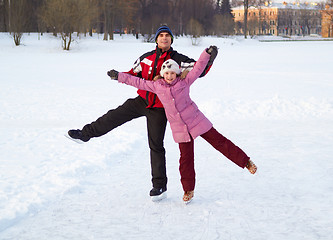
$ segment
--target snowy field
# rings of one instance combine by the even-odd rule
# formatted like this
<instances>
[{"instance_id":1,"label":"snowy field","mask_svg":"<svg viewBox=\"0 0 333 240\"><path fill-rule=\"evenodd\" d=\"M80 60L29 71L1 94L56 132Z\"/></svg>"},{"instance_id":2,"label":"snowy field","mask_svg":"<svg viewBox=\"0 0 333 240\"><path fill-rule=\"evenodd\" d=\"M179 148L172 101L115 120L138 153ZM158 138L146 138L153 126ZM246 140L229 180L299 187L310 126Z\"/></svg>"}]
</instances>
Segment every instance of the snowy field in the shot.
<instances>
[{"instance_id":1,"label":"snowy field","mask_svg":"<svg viewBox=\"0 0 333 240\"><path fill-rule=\"evenodd\" d=\"M116 36L115 41L103 42L102 37L82 38L73 44L71 52L62 51L60 40L46 34L39 39L36 34L24 35L22 46L15 47L9 35L1 33L0 40L0 240L57 239L183 239L282 240L333 239L333 42L261 42L255 40L212 38L202 38L199 46L192 46L189 38L176 38L173 45L175 50L197 59L204 48L213 44L219 46L219 54L211 70L206 77L199 79L192 87L190 95L219 131L243 149L258 166L258 172L254 176L230 162L202 139L198 138L195 145L195 158L197 181L194 200L187 206L182 203L182 191L178 169L178 146L173 140L168 126L164 144L167 151L168 198L158 203L152 203L148 194L151 187L150 163L145 119L141 118L128 123L104 136L80 145L64 137L66 130L79 128L121 104L127 99L137 96L136 89L110 80L105 73L112 68L121 71L128 71L136 59L142 54L153 49L155 45L130 36Z\"/></svg>"}]
</instances>

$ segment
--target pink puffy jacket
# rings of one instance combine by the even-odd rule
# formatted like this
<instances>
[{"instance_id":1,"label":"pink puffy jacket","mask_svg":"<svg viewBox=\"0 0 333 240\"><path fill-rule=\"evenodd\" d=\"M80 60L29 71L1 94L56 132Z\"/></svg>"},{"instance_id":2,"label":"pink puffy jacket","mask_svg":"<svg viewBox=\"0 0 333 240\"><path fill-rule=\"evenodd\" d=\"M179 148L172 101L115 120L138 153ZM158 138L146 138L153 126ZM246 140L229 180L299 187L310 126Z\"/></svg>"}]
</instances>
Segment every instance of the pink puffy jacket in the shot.
<instances>
[{"instance_id":1,"label":"pink puffy jacket","mask_svg":"<svg viewBox=\"0 0 333 240\"><path fill-rule=\"evenodd\" d=\"M160 79L155 81L149 81L124 73L119 73L117 81L136 87L136 88L156 93L165 108L166 116L170 124L174 140L178 143L191 141L190 134L193 139L203 134L212 128L212 124L198 108L196 104L191 99L189 94L190 90L190 86L201 74L204 70L208 62L210 55L205 51L203 51L193 68L187 75L185 79L177 77L173 82L169 84L164 81L164 79Z\"/></svg>"}]
</instances>

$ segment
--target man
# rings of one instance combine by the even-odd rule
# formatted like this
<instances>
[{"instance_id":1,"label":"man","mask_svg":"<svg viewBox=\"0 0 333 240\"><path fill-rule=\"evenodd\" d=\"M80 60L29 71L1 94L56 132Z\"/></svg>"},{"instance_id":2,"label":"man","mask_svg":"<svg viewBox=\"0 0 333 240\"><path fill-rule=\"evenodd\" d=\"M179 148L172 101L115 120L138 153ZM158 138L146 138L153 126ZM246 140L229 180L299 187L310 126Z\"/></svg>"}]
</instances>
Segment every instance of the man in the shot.
<instances>
[{"instance_id":1,"label":"man","mask_svg":"<svg viewBox=\"0 0 333 240\"><path fill-rule=\"evenodd\" d=\"M92 138L101 136L107 133L113 129L133 119L144 116L146 117L147 121L148 140L150 149L151 167L152 181L153 187L150 192L152 201L158 201L166 197L167 184L166 165L164 143L164 138L167 122L163 106L156 94L139 89L137 98L128 99L124 104L115 109L109 111L95 121L84 126L82 130L69 130L68 134L72 139L87 142ZM157 31L155 35L155 41L157 45L155 50L145 53L135 62L133 67L128 73L135 76L143 78L147 80L153 80L156 75L159 74L163 62L169 59L175 60L181 66L181 70L191 70L195 64L195 60L184 55L180 54L171 47L174 37L169 27L165 26L161 26ZM217 51L211 58L204 71L200 76L204 76L209 70L216 56Z\"/></svg>"}]
</instances>

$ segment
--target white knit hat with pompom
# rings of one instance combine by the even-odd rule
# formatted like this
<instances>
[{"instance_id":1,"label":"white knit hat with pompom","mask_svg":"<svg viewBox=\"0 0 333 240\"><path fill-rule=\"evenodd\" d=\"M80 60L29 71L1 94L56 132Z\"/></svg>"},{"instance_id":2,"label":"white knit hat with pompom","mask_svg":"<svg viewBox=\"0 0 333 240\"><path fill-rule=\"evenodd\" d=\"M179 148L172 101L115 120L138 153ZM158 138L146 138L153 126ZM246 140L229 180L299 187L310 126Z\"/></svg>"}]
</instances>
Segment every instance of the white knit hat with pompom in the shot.
<instances>
[{"instance_id":1,"label":"white knit hat with pompom","mask_svg":"<svg viewBox=\"0 0 333 240\"><path fill-rule=\"evenodd\" d=\"M164 74L164 73L169 72L175 72L178 76L181 73L178 63L172 59L169 59L163 63L161 69L160 74L163 78Z\"/></svg>"}]
</instances>

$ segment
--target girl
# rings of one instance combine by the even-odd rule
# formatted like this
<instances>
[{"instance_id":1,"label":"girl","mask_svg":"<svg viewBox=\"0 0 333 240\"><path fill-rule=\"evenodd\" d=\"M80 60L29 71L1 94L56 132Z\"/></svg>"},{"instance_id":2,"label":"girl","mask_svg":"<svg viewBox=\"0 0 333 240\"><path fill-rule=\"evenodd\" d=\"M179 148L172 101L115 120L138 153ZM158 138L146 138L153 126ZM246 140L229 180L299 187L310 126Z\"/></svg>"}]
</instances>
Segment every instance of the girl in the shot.
<instances>
[{"instance_id":1,"label":"girl","mask_svg":"<svg viewBox=\"0 0 333 240\"><path fill-rule=\"evenodd\" d=\"M180 78L180 69L178 64L174 60L169 59L163 63L160 72L160 78L155 81L149 81L124 73L119 73L115 70L108 71L108 75L113 79L118 79L119 82L134 86L134 87L152 92L156 94L164 106L167 118L170 124L175 142L179 143L180 155L180 164L179 169L181 177L181 182L184 190L183 201L188 204L192 199L194 195L195 181L194 158L194 139L199 136L202 137L225 156L240 167L242 168L246 167L252 175L256 172L257 167L243 151L214 129L212 124L198 108L196 104L191 99L189 95L189 90L190 86L201 74L206 66L211 54L217 54L217 46L210 46L208 49L204 50L193 68L184 79Z\"/></svg>"}]
</instances>

